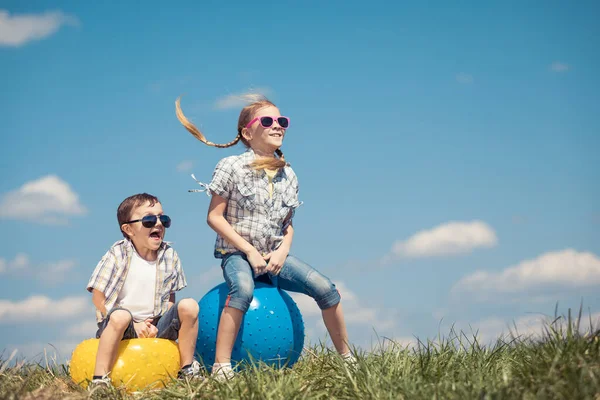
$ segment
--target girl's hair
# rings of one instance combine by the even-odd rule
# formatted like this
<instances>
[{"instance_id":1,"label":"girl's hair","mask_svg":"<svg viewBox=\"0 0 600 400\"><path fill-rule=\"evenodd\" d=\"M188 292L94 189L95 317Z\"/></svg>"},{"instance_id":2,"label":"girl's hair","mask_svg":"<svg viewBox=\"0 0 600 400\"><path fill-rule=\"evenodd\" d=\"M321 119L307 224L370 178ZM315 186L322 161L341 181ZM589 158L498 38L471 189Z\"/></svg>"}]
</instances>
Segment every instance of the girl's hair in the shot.
<instances>
[{"instance_id":1,"label":"girl's hair","mask_svg":"<svg viewBox=\"0 0 600 400\"><path fill-rule=\"evenodd\" d=\"M176 101L176 116L185 128L196 138L207 145L219 148L226 148L234 145L241 141L246 147L250 147L248 141L243 137L242 132L258 110L267 106L272 106L276 107L275 104L262 95L254 94L241 96L243 100L249 103L241 110L238 121L237 135L231 142L223 144L218 144L208 141L202 132L191 122L186 118L180 106L180 97ZM277 169L282 168L288 165L281 150L276 148L275 152L279 158L258 158L249 165L255 170L266 169Z\"/></svg>"}]
</instances>

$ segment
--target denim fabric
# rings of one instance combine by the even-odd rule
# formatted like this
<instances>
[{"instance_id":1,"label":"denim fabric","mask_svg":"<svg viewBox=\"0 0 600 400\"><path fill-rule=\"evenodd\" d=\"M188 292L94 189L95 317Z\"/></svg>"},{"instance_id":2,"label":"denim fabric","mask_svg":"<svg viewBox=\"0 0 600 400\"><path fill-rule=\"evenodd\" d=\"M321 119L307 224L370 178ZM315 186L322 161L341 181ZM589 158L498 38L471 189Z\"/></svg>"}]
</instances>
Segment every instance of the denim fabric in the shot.
<instances>
[{"instance_id":1,"label":"denim fabric","mask_svg":"<svg viewBox=\"0 0 600 400\"><path fill-rule=\"evenodd\" d=\"M157 327L158 331L157 338L161 338L176 341L178 337L179 330L181 325L178 314L178 309L179 301L169 308L165 314L154 319L152 323ZM115 308L108 313L105 319L98 323L98 330L96 334L96 338L99 338L106 327L110 319L110 315L117 310L123 310L130 313L129 310L122 308ZM122 340L137 338L138 337L133 324L133 319L131 319L129 325L125 331Z\"/></svg>"},{"instance_id":2,"label":"denim fabric","mask_svg":"<svg viewBox=\"0 0 600 400\"><path fill-rule=\"evenodd\" d=\"M288 256L279 274L275 275L271 274L256 277L245 255L239 251L227 255L222 261L223 275L229 289L227 306L246 312L253 298L254 280L266 280L283 290L305 294L315 299L320 309L327 309L339 303L341 298L334 284L325 276L312 267L292 255Z\"/></svg>"}]
</instances>

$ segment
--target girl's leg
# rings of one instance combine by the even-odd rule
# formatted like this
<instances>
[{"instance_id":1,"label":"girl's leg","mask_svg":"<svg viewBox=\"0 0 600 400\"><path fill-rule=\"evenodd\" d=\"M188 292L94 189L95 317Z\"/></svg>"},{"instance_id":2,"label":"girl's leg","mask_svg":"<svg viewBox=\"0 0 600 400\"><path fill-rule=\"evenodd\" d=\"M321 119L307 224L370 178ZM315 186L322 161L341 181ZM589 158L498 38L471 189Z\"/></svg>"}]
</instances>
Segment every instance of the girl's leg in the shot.
<instances>
[{"instance_id":1,"label":"girl's leg","mask_svg":"<svg viewBox=\"0 0 600 400\"><path fill-rule=\"evenodd\" d=\"M333 344L338 352L343 355L348 354L350 351L348 344L348 336L343 313L342 305L341 302L336 305L322 311L323 321L332 339Z\"/></svg>"},{"instance_id":2,"label":"girl's leg","mask_svg":"<svg viewBox=\"0 0 600 400\"><path fill-rule=\"evenodd\" d=\"M343 355L349 353L348 336L344 319L342 306L340 302L341 298L338 291L333 283L325 276L309 265L294 257L289 254L281 270L277 280L280 288L285 290L307 294L315 300L322 311L323 320L335 347L338 352Z\"/></svg>"},{"instance_id":3,"label":"girl's leg","mask_svg":"<svg viewBox=\"0 0 600 400\"><path fill-rule=\"evenodd\" d=\"M248 308L253 298L254 284L251 266L243 255L237 254L233 254L226 258L223 265L223 274L226 282L229 288L229 293L220 320L217 335L215 363L220 364L230 363L232 350L244 315Z\"/></svg>"},{"instance_id":4,"label":"girl's leg","mask_svg":"<svg viewBox=\"0 0 600 400\"><path fill-rule=\"evenodd\" d=\"M223 310L219 323L216 346L215 363L230 363L232 350L243 318L244 312L235 308L225 307Z\"/></svg>"}]
</instances>

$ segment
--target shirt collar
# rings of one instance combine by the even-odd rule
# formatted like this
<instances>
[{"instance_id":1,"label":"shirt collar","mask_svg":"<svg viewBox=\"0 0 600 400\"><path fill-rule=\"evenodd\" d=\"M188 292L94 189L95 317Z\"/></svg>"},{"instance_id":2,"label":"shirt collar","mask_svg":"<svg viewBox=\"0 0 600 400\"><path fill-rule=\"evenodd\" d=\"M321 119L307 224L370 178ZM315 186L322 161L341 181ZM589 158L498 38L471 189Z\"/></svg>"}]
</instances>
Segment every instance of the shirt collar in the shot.
<instances>
[{"instance_id":1,"label":"shirt collar","mask_svg":"<svg viewBox=\"0 0 600 400\"><path fill-rule=\"evenodd\" d=\"M249 164L253 162L256 157L255 153L250 147L241 155L244 167L247 171L247 173L256 173L263 177L266 173L264 170L256 171L252 169ZM284 168L280 168L277 172L275 176L280 176L278 175L286 176L285 171L285 166Z\"/></svg>"},{"instance_id":2,"label":"shirt collar","mask_svg":"<svg viewBox=\"0 0 600 400\"><path fill-rule=\"evenodd\" d=\"M129 238L125 239L124 238L125 246L125 247L127 251L127 255L130 256L135 252L135 248L132 242ZM160 260L167 247L170 243L168 242L163 241L159 247L157 257L157 261Z\"/></svg>"}]
</instances>

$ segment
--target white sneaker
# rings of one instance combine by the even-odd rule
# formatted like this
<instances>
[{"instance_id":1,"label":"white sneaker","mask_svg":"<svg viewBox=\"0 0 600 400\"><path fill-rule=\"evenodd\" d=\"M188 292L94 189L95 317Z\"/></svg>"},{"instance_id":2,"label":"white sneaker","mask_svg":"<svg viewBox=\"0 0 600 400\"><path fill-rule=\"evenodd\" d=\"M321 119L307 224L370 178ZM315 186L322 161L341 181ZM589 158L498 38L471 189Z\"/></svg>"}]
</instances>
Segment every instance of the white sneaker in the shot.
<instances>
[{"instance_id":1,"label":"white sneaker","mask_svg":"<svg viewBox=\"0 0 600 400\"><path fill-rule=\"evenodd\" d=\"M200 363L196 360L194 360L190 365L185 368L181 369L178 373L178 379L182 379L183 380L187 378L190 379L202 379L201 372L201 367Z\"/></svg>"},{"instance_id":2,"label":"white sneaker","mask_svg":"<svg viewBox=\"0 0 600 400\"><path fill-rule=\"evenodd\" d=\"M232 368L230 363L224 364L220 364L216 363L213 364L211 377L219 382L224 382L232 379L235 377L235 373Z\"/></svg>"},{"instance_id":3,"label":"white sneaker","mask_svg":"<svg viewBox=\"0 0 600 400\"><path fill-rule=\"evenodd\" d=\"M352 353L349 352L341 356L345 365L350 369L356 369L357 367L358 362L356 358Z\"/></svg>"}]
</instances>

